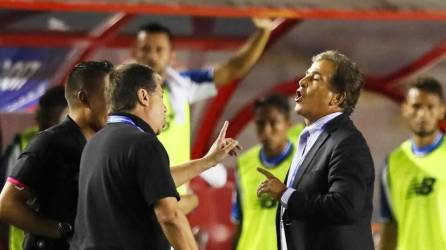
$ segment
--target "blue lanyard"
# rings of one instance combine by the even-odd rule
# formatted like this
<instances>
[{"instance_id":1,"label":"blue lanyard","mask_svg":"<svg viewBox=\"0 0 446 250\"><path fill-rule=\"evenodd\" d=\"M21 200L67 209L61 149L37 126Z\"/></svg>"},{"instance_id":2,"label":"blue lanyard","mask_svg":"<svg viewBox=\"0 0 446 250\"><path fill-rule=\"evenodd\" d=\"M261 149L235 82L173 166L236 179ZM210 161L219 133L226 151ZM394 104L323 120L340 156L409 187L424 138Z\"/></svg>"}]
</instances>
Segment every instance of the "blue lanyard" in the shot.
<instances>
[{"instance_id":1,"label":"blue lanyard","mask_svg":"<svg viewBox=\"0 0 446 250\"><path fill-rule=\"evenodd\" d=\"M107 124L120 123L125 123L137 128L138 129L142 132L144 132L144 130L135 124L133 120L128 117L119 115L109 115L107 119Z\"/></svg>"},{"instance_id":2,"label":"blue lanyard","mask_svg":"<svg viewBox=\"0 0 446 250\"><path fill-rule=\"evenodd\" d=\"M292 144L289 142L288 142L285 148L280 154L280 155L274 157L268 158L263 148L260 152L260 158L263 164L267 167L275 167L287 157L292 149Z\"/></svg>"},{"instance_id":3,"label":"blue lanyard","mask_svg":"<svg viewBox=\"0 0 446 250\"><path fill-rule=\"evenodd\" d=\"M439 133L436 137L433 143L424 147L417 147L413 141L411 143L411 149L413 153L417 156L423 156L428 154L434 151L441 143L443 138L443 134L441 133Z\"/></svg>"}]
</instances>

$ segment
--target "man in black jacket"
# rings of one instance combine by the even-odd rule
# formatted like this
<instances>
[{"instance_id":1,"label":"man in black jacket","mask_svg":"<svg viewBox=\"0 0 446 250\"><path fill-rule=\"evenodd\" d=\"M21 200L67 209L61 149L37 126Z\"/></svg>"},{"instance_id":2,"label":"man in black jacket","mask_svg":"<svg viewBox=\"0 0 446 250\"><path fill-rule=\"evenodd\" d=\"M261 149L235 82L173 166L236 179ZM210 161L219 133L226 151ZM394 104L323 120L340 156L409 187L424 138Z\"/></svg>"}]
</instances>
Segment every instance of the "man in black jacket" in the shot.
<instances>
[{"instance_id":1,"label":"man in black jacket","mask_svg":"<svg viewBox=\"0 0 446 250\"><path fill-rule=\"evenodd\" d=\"M258 195L265 193L280 201L276 225L280 250L368 250L373 248L370 220L371 220L374 176L374 168L368 145L349 117L357 102L363 82L362 76L355 64L343 55L335 51L326 51L314 57L313 63L299 83L295 100L295 112L305 118L306 127L300 135L298 150L290 167L285 184L265 170L259 169L267 178L258 188Z\"/></svg>"}]
</instances>

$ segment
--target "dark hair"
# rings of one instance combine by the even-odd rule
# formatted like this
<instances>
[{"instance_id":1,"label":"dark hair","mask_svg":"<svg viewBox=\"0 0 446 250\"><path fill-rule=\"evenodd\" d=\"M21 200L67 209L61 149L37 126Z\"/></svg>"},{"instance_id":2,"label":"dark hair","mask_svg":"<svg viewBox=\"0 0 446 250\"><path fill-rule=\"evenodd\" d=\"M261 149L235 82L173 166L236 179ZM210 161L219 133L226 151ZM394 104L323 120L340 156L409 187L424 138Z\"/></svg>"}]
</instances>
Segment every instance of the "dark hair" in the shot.
<instances>
[{"instance_id":1,"label":"dark hair","mask_svg":"<svg viewBox=\"0 0 446 250\"><path fill-rule=\"evenodd\" d=\"M39 100L39 106L36 112L36 120L39 126L39 130L43 130L50 127L54 125L58 122L61 115L67 106L67 102L64 96L65 91L63 86L59 85L60 86L55 86L47 90L44 95L43 94Z\"/></svg>"},{"instance_id":2,"label":"dark hair","mask_svg":"<svg viewBox=\"0 0 446 250\"><path fill-rule=\"evenodd\" d=\"M39 101L39 106L41 109L45 109L45 110L53 108L55 106L61 106L64 108L68 107L67 106L67 102L64 96L64 87L60 85L49 88L40 98Z\"/></svg>"},{"instance_id":3,"label":"dark hair","mask_svg":"<svg viewBox=\"0 0 446 250\"><path fill-rule=\"evenodd\" d=\"M254 102L254 111L256 111L263 108L272 107L276 108L279 112L281 112L288 120L290 116L290 107L288 99L284 95L278 94L274 94L268 96L264 98L258 99Z\"/></svg>"},{"instance_id":4,"label":"dark hair","mask_svg":"<svg viewBox=\"0 0 446 250\"><path fill-rule=\"evenodd\" d=\"M138 33L140 32L153 33L162 33L167 35L171 43L173 40L173 35L169 28L158 23L154 23L149 23L139 28Z\"/></svg>"},{"instance_id":5,"label":"dark hair","mask_svg":"<svg viewBox=\"0 0 446 250\"><path fill-rule=\"evenodd\" d=\"M430 77L421 77L419 78L418 78L410 85L408 89L412 89L413 88L437 95L440 99L441 100L443 100L443 91L442 87L440 83L437 79Z\"/></svg>"},{"instance_id":6,"label":"dark hair","mask_svg":"<svg viewBox=\"0 0 446 250\"><path fill-rule=\"evenodd\" d=\"M341 105L343 112L349 115L353 112L360 95L361 89L364 84L363 76L362 75L355 63L351 62L349 58L342 54L336 51L330 50L321 53L313 57L312 60L314 62L322 60L327 60L333 63L335 67L335 72L330 81L332 89L335 93L341 93L345 94L345 99Z\"/></svg>"},{"instance_id":7,"label":"dark hair","mask_svg":"<svg viewBox=\"0 0 446 250\"><path fill-rule=\"evenodd\" d=\"M129 111L133 109L137 102L137 93L139 89L143 88L149 91L149 93L153 93L156 88L155 76L156 72L146 65L135 63L131 63L129 64L125 64L118 67L109 74L105 92L107 102L109 105L111 112L116 112Z\"/></svg>"},{"instance_id":8,"label":"dark hair","mask_svg":"<svg viewBox=\"0 0 446 250\"><path fill-rule=\"evenodd\" d=\"M98 78L104 77L107 74L111 72L113 68L113 64L108 61L85 61L87 62L82 62L74 66L69 75L68 78L65 90L65 96L69 104L72 99L75 95L76 92L82 89L90 90L94 91L102 81L98 81Z\"/></svg>"}]
</instances>

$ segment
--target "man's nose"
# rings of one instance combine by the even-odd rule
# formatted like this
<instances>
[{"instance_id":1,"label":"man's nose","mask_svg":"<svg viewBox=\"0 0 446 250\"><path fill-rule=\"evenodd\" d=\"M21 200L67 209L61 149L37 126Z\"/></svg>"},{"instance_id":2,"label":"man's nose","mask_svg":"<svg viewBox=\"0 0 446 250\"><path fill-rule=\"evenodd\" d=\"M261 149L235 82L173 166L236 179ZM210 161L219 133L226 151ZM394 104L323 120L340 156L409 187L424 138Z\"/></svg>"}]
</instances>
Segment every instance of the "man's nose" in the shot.
<instances>
[{"instance_id":1,"label":"man's nose","mask_svg":"<svg viewBox=\"0 0 446 250\"><path fill-rule=\"evenodd\" d=\"M305 76L301 78L298 82L298 89L303 87L306 86L308 78L308 76Z\"/></svg>"},{"instance_id":2,"label":"man's nose","mask_svg":"<svg viewBox=\"0 0 446 250\"><path fill-rule=\"evenodd\" d=\"M263 128L260 133L260 137L261 139L268 138L271 134L272 129L270 125L269 124L265 124Z\"/></svg>"},{"instance_id":3,"label":"man's nose","mask_svg":"<svg viewBox=\"0 0 446 250\"><path fill-rule=\"evenodd\" d=\"M304 85L305 87L305 77L301 78L298 82L296 92L297 95L297 92L301 90L303 87Z\"/></svg>"},{"instance_id":4,"label":"man's nose","mask_svg":"<svg viewBox=\"0 0 446 250\"><path fill-rule=\"evenodd\" d=\"M429 115L429 112L427 107L424 107L420 108L416 114L418 118L424 118Z\"/></svg>"},{"instance_id":5,"label":"man's nose","mask_svg":"<svg viewBox=\"0 0 446 250\"><path fill-rule=\"evenodd\" d=\"M156 61L157 56L155 52L153 50L149 50L146 54L146 58L151 62L152 62Z\"/></svg>"}]
</instances>

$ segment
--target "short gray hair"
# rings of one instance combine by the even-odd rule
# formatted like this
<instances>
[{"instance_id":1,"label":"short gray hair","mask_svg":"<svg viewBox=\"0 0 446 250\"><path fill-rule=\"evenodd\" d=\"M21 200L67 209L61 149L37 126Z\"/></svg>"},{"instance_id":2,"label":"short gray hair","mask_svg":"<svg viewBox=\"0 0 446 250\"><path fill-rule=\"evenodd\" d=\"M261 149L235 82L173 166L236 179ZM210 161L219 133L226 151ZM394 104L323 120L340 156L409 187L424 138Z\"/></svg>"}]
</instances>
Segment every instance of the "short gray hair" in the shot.
<instances>
[{"instance_id":1,"label":"short gray hair","mask_svg":"<svg viewBox=\"0 0 446 250\"><path fill-rule=\"evenodd\" d=\"M335 67L335 72L330 80L332 91L345 94L345 99L341 106L341 107L346 114L350 115L353 111L359 98L362 87L364 85L364 81L363 76L359 70L356 64L352 62L349 58L342 54L337 51L330 50L321 53L317 55L312 58L312 62L323 60L329 61L333 63Z\"/></svg>"}]
</instances>

